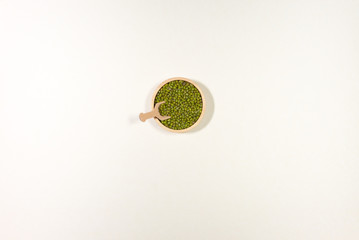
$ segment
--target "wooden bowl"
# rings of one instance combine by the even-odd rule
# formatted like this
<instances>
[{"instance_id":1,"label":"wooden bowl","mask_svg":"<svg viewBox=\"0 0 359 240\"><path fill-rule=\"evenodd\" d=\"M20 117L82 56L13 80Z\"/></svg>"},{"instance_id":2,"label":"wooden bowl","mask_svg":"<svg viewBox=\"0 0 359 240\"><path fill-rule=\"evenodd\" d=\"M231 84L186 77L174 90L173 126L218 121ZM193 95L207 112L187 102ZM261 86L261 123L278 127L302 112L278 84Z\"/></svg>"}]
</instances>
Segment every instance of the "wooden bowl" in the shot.
<instances>
[{"instance_id":1,"label":"wooden bowl","mask_svg":"<svg viewBox=\"0 0 359 240\"><path fill-rule=\"evenodd\" d=\"M160 84L156 90L153 96L152 101L152 107L156 106L155 105L155 98L159 90L166 84L172 81L179 80L185 81L195 86L198 90L201 96L202 100L202 111L200 116L194 124L187 128L178 130L173 129L169 128L161 123L161 121L156 118L155 119L156 122L163 128L169 131L179 133L187 132L196 127L199 123L203 117L205 110L205 100L203 92L201 90L198 85L191 80L186 78L180 77L176 77L168 79Z\"/></svg>"}]
</instances>

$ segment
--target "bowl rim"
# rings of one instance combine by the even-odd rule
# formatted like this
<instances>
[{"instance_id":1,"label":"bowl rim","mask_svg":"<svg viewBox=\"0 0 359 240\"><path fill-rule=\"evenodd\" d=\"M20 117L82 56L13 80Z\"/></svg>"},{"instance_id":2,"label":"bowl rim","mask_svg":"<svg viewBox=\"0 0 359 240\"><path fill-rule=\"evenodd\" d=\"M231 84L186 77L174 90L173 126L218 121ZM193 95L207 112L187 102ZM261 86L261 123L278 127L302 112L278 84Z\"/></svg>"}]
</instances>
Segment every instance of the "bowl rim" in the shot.
<instances>
[{"instance_id":1,"label":"bowl rim","mask_svg":"<svg viewBox=\"0 0 359 240\"><path fill-rule=\"evenodd\" d=\"M155 118L154 118L157 123L163 128L169 131L179 133L187 132L189 131L198 125L200 121L203 117L205 110L205 100L204 95L202 91L198 85L193 81L187 78L181 77L172 77L162 82L156 89L152 98L152 108L154 107L155 103L155 98L159 90L166 84L172 81L179 80L186 81L192 84L197 88L200 93L202 100L202 111L200 116L195 123L191 126L187 128L178 130L172 129L167 127L161 123L159 119Z\"/></svg>"}]
</instances>

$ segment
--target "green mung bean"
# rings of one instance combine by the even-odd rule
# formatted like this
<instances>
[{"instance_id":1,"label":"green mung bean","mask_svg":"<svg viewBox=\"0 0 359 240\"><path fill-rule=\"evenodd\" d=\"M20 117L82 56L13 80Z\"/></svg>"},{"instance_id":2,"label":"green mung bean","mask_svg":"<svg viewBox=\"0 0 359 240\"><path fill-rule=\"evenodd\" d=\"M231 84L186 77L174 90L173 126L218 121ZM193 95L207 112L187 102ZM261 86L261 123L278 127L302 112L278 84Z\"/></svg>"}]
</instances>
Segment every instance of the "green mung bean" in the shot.
<instances>
[{"instance_id":1,"label":"green mung bean","mask_svg":"<svg viewBox=\"0 0 359 240\"><path fill-rule=\"evenodd\" d=\"M159 111L162 116L168 116L172 117L166 120L160 121L163 125L171 129L176 130L180 130L185 129L191 126L196 123L202 113L203 103L201 95L198 89L194 85L189 82L182 80L175 80L167 83L160 88L155 97L154 105L159 102L164 101L166 102L159 107Z\"/></svg>"}]
</instances>

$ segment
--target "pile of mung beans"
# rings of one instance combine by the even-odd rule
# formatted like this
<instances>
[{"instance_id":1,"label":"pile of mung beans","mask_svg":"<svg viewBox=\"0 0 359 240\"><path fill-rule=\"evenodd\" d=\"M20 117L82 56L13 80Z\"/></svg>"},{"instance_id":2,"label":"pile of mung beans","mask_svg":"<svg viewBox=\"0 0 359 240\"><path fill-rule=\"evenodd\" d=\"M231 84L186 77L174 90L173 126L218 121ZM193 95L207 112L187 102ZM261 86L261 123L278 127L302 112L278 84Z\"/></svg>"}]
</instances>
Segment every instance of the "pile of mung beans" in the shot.
<instances>
[{"instance_id":1,"label":"pile of mung beans","mask_svg":"<svg viewBox=\"0 0 359 240\"><path fill-rule=\"evenodd\" d=\"M166 101L159 107L159 111L162 116L168 116L172 117L166 120L160 121L163 125L171 129L176 130L180 130L188 128L197 122L202 112L203 104L202 98L200 92L194 85L189 82L182 80L174 80L169 82L162 86L158 92L155 97L154 104L159 103L157 102Z\"/></svg>"}]
</instances>

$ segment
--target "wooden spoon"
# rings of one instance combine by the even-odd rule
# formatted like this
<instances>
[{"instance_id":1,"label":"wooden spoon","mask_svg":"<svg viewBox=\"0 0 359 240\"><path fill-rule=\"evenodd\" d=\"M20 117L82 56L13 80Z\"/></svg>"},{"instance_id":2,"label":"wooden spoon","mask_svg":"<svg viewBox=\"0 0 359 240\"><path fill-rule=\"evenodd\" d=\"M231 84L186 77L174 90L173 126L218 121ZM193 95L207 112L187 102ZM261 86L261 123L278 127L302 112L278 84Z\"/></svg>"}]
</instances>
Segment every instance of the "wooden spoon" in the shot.
<instances>
[{"instance_id":1,"label":"wooden spoon","mask_svg":"<svg viewBox=\"0 0 359 240\"><path fill-rule=\"evenodd\" d=\"M166 101L162 101L155 104L155 106L152 111L145 113L140 113L139 117L142 122L146 121L147 119L154 118L154 117L162 121L170 118L170 116L164 116L160 115L159 110L159 106L165 102Z\"/></svg>"}]
</instances>

